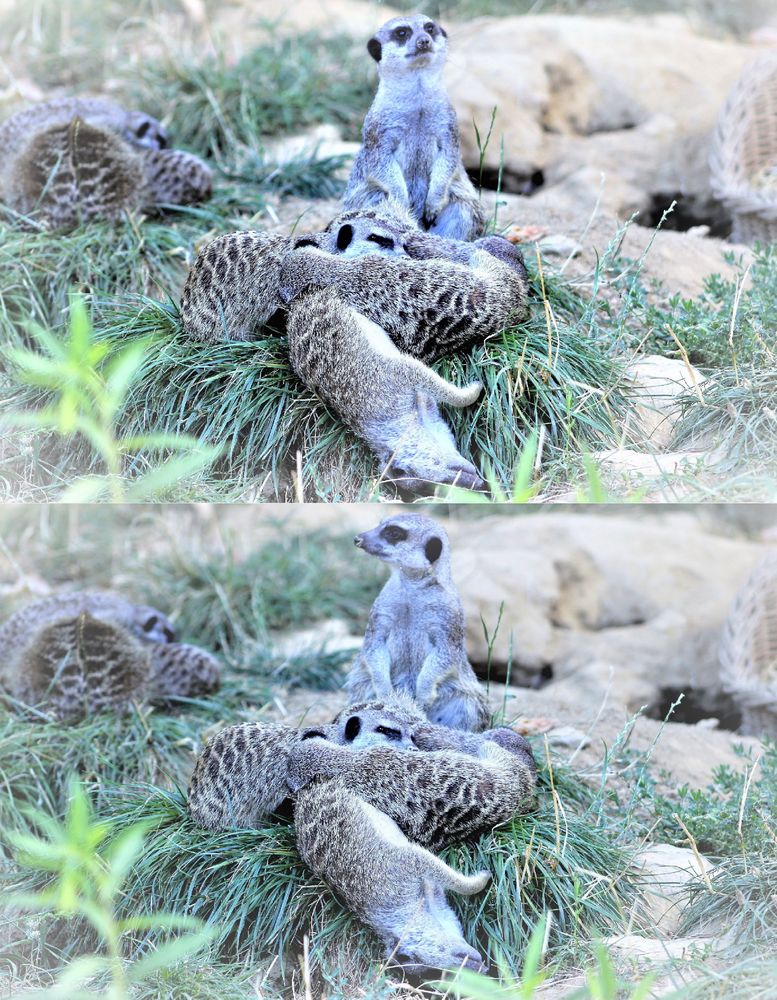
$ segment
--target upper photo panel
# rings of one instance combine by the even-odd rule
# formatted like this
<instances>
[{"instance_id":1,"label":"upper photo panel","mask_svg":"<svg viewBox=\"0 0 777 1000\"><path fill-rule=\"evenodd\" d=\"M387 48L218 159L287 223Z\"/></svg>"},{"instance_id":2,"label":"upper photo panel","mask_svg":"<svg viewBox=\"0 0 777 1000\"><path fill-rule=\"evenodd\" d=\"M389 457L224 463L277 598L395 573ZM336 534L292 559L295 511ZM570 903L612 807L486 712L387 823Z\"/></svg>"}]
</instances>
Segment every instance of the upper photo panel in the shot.
<instances>
[{"instance_id":1,"label":"upper photo panel","mask_svg":"<svg viewBox=\"0 0 777 1000\"><path fill-rule=\"evenodd\" d=\"M777 18L773 0L431 0L423 5L356 0L0 0L0 501L223 501L672 502L777 500Z\"/></svg>"}]
</instances>

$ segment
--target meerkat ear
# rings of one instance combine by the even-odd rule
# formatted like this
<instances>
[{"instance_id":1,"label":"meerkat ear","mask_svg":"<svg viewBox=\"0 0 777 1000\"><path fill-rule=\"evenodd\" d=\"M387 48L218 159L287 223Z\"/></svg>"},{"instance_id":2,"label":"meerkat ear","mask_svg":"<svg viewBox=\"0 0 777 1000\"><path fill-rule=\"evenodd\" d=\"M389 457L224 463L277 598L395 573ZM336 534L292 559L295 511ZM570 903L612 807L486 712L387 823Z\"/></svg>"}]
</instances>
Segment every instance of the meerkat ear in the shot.
<instances>
[{"instance_id":1,"label":"meerkat ear","mask_svg":"<svg viewBox=\"0 0 777 1000\"><path fill-rule=\"evenodd\" d=\"M437 536L433 536L426 543L424 551L427 559L430 563L436 562L439 558L442 552L443 546L441 539Z\"/></svg>"},{"instance_id":2,"label":"meerkat ear","mask_svg":"<svg viewBox=\"0 0 777 1000\"><path fill-rule=\"evenodd\" d=\"M361 729L361 721L358 716L351 716L345 725L344 734L346 741L351 742L357 737Z\"/></svg>"},{"instance_id":3,"label":"meerkat ear","mask_svg":"<svg viewBox=\"0 0 777 1000\"><path fill-rule=\"evenodd\" d=\"M382 57L382 45L377 37L372 37L367 44L367 51L376 62L380 62Z\"/></svg>"},{"instance_id":4,"label":"meerkat ear","mask_svg":"<svg viewBox=\"0 0 777 1000\"><path fill-rule=\"evenodd\" d=\"M343 224L338 232L336 244L339 251L344 252L353 240L354 230L352 226L348 224Z\"/></svg>"}]
</instances>

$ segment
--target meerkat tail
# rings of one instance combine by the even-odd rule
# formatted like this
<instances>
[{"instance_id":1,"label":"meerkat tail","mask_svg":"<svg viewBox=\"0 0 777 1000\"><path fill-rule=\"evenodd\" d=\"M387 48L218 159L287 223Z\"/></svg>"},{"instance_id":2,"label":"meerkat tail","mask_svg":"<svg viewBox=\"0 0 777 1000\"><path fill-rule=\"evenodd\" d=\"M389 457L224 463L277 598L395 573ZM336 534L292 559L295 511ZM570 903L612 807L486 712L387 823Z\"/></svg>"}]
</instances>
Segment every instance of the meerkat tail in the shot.
<instances>
[{"instance_id":1,"label":"meerkat tail","mask_svg":"<svg viewBox=\"0 0 777 1000\"><path fill-rule=\"evenodd\" d=\"M459 387L447 381L419 360L405 356L408 362L412 362L420 377L419 389L428 392L436 401L446 403L455 407L462 408L470 405L476 401L482 390L482 383L475 381L464 387Z\"/></svg>"},{"instance_id":2,"label":"meerkat tail","mask_svg":"<svg viewBox=\"0 0 777 1000\"><path fill-rule=\"evenodd\" d=\"M492 877L488 871L481 872L473 876L467 876L455 870L425 848L414 844L416 852L423 857L427 872L424 878L431 880L442 889L464 895L473 895L481 891Z\"/></svg>"}]
</instances>

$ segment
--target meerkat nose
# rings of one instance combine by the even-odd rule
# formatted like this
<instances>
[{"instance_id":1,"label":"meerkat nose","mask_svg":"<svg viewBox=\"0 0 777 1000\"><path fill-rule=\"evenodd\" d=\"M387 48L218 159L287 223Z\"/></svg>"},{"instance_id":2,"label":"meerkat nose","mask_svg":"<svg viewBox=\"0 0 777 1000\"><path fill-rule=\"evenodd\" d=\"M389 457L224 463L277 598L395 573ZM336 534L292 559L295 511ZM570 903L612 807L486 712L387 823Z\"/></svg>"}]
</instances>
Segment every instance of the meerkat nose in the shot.
<instances>
[{"instance_id":1,"label":"meerkat nose","mask_svg":"<svg viewBox=\"0 0 777 1000\"><path fill-rule=\"evenodd\" d=\"M362 547L362 536L360 535L356 535L353 540L355 545L358 547Z\"/></svg>"}]
</instances>

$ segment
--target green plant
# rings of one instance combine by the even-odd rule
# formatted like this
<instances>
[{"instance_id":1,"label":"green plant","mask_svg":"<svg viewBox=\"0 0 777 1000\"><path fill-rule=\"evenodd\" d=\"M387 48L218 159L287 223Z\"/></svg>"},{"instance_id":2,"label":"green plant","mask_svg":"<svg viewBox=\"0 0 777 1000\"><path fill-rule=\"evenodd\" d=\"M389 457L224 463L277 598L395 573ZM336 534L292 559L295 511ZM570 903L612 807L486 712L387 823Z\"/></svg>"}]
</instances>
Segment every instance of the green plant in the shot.
<instances>
[{"instance_id":1,"label":"green plant","mask_svg":"<svg viewBox=\"0 0 777 1000\"><path fill-rule=\"evenodd\" d=\"M660 823L654 836L672 843L687 844L687 835L677 821L678 815L702 853L717 857L759 855L763 849L777 851L777 835L774 818L777 814L777 741L766 739L758 761L740 745L736 748L738 754L748 766L744 772L726 765L715 768L712 781L705 789L695 789L683 784L669 794L651 794L652 807Z\"/></svg>"},{"instance_id":2,"label":"green plant","mask_svg":"<svg viewBox=\"0 0 777 1000\"><path fill-rule=\"evenodd\" d=\"M52 988L38 994L28 992L24 995L78 1000L101 997L105 1000L129 1000L131 987L143 981L159 970L201 950L212 935L198 919L180 914L156 912L141 916L120 917L118 913L126 877L142 853L146 829L143 824L132 825L108 840L112 832L111 825L94 819L89 799L79 782L73 781L70 786L69 807L65 819L60 822L41 810L29 810L30 818L41 834L17 830L8 833L8 841L21 868L49 874L49 882L45 890L14 894L9 901L12 908L39 913L50 913L69 921L82 922L89 927L101 946L100 953L79 956L61 973ZM153 932L166 936L170 930L186 930L191 933L160 942L155 948L127 963L123 956L125 939L132 934ZM101 977L105 978L105 986L97 991L83 987Z\"/></svg>"},{"instance_id":3,"label":"green plant","mask_svg":"<svg viewBox=\"0 0 777 1000\"><path fill-rule=\"evenodd\" d=\"M140 339L112 353L109 344L95 340L90 319L82 299L74 297L70 309L70 339L63 342L41 326L29 326L30 333L45 354L13 346L7 353L18 380L45 390L54 397L50 404L40 409L5 413L2 419L3 426L53 431L68 441L77 434L87 442L106 470L103 474L81 478L66 490L63 499L73 502L93 501L108 496L113 500L139 500L164 495L174 486L213 463L221 450L216 446L203 447L194 437L152 432L121 438L117 434L120 414L133 382L137 379L149 343ZM123 476L124 469L134 454L142 451L147 454L141 465L144 470L128 488ZM160 452L178 454L163 464L152 465L151 455Z\"/></svg>"}]
</instances>

